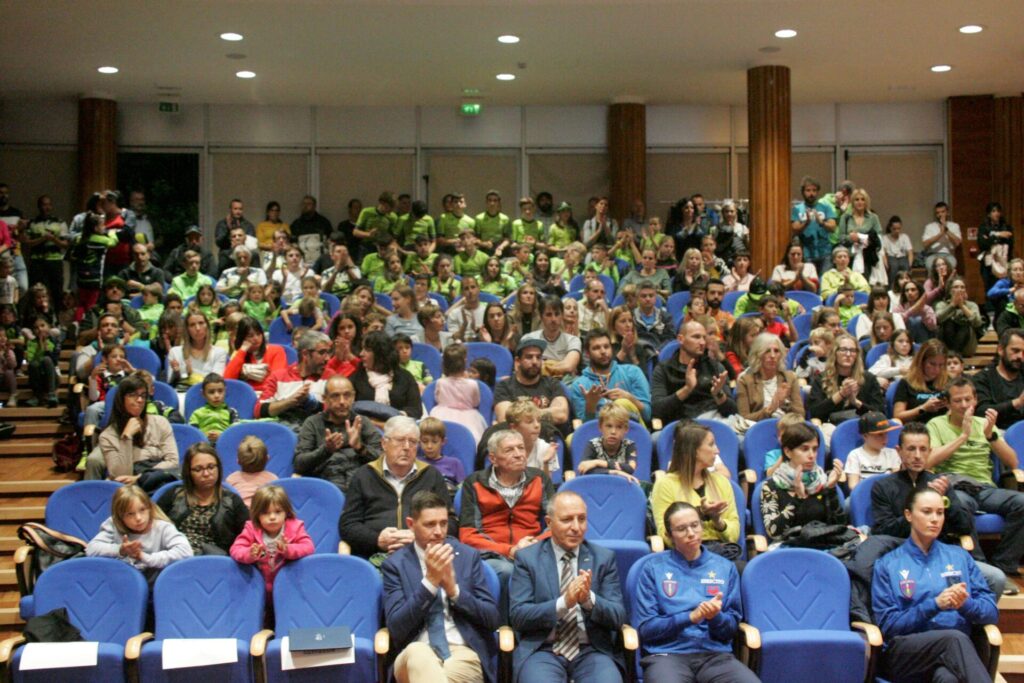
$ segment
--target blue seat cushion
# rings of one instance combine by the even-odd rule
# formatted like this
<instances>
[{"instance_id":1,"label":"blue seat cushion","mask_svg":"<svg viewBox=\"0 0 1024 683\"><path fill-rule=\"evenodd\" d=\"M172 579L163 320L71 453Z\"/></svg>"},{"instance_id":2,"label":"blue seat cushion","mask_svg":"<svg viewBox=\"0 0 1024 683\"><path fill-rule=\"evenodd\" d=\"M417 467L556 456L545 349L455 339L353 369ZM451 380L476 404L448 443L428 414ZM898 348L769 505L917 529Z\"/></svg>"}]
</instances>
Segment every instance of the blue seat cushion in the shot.
<instances>
[{"instance_id":1,"label":"blue seat cushion","mask_svg":"<svg viewBox=\"0 0 1024 683\"><path fill-rule=\"evenodd\" d=\"M13 678L16 683L93 683L107 683L125 680L124 653L124 645L109 643L100 643L98 650L97 667L76 667L44 670L20 671L20 661L23 648L16 650L14 658L14 674Z\"/></svg>"},{"instance_id":2,"label":"blue seat cushion","mask_svg":"<svg viewBox=\"0 0 1024 683\"><path fill-rule=\"evenodd\" d=\"M866 642L859 634L848 631L806 630L762 632L762 647L760 675L762 683L858 683L864 680L866 673Z\"/></svg>"},{"instance_id":3,"label":"blue seat cushion","mask_svg":"<svg viewBox=\"0 0 1024 683\"><path fill-rule=\"evenodd\" d=\"M162 641L149 642L143 646L140 657L140 679L147 682L192 683L198 679L228 683L248 683L254 679L249 652L249 643L241 640L236 640L238 660L236 663L201 667L193 667L167 670L163 669Z\"/></svg>"}]
</instances>

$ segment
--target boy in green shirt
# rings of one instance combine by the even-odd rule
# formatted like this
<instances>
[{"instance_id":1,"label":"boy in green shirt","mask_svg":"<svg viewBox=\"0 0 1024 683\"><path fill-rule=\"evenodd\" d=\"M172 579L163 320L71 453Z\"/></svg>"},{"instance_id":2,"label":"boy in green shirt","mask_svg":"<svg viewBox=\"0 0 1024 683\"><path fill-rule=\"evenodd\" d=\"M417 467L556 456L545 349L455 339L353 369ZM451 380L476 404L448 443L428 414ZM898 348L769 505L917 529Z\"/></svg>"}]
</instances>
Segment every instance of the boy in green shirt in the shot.
<instances>
[{"instance_id":1,"label":"boy in green shirt","mask_svg":"<svg viewBox=\"0 0 1024 683\"><path fill-rule=\"evenodd\" d=\"M226 405L224 401L226 393L226 383L223 377L216 373L210 373L202 380L202 393L206 403L194 411L189 418L189 424L196 427L206 435L211 444L215 444L221 433L232 424L239 421L239 416L236 410Z\"/></svg>"},{"instance_id":2,"label":"boy in green shirt","mask_svg":"<svg viewBox=\"0 0 1024 683\"><path fill-rule=\"evenodd\" d=\"M611 259L607 245L600 243L595 243L591 249L591 262L585 267L585 272L590 271L605 275L611 278L613 282L618 283L619 277L619 272L616 263Z\"/></svg>"},{"instance_id":3,"label":"boy in green shirt","mask_svg":"<svg viewBox=\"0 0 1024 683\"><path fill-rule=\"evenodd\" d=\"M486 210L475 217L476 231L479 237L479 245L481 249L500 257L504 249L508 245L511 232L511 225L509 217L501 211L501 196L496 190L490 190L485 197Z\"/></svg>"},{"instance_id":4,"label":"boy in green shirt","mask_svg":"<svg viewBox=\"0 0 1024 683\"><path fill-rule=\"evenodd\" d=\"M392 193L385 191L380 194L377 205L373 207L366 207L360 213L352 232L355 239L371 244L380 234L386 234L392 237L396 236L398 220L394 212L395 200Z\"/></svg>"},{"instance_id":5,"label":"boy in green shirt","mask_svg":"<svg viewBox=\"0 0 1024 683\"><path fill-rule=\"evenodd\" d=\"M544 227L542 222L534 216L536 208L533 199L528 196L520 199L519 204L521 217L512 222L511 231L511 239L514 244L518 245L526 243L533 245L543 242Z\"/></svg>"},{"instance_id":6,"label":"boy in green shirt","mask_svg":"<svg viewBox=\"0 0 1024 683\"><path fill-rule=\"evenodd\" d=\"M405 272L409 274L422 273L432 273L434 264L437 258L437 254L431 253L433 243L431 238L424 234L420 234L415 237L415 242L414 253L407 255L405 260L404 267Z\"/></svg>"},{"instance_id":7,"label":"boy in green shirt","mask_svg":"<svg viewBox=\"0 0 1024 683\"><path fill-rule=\"evenodd\" d=\"M378 232L374 238L377 250L376 253L367 254L363 259L360 265L360 271L362 278L372 281L379 276L383 275L386 269L386 263L389 254L396 249L393 236L389 233L385 232Z\"/></svg>"},{"instance_id":8,"label":"boy in green shirt","mask_svg":"<svg viewBox=\"0 0 1024 683\"><path fill-rule=\"evenodd\" d=\"M141 338L154 339L158 321L164 310L163 297L163 286L159 283L155 282L144 286L141 294L143 305L139 310Z\"/></svg>"},{"instance_id":9,"label":"boy in green shirt","mask_svg":"<svg viewBox=\"0 0 1024 683\"><path fill-rule=\"evenodd\" d=\"M453 264L455 273L460 276L479 276L486 266L489 256L477 248L478 239L473 230L468 229L463 231L460 237L461 251L455 255Z\"/></svg>"},{"instance_id":10,"label":"boy in green shirt","mask_svg":"<svg viewBox=\"0 0 1024 683\"><path fill-rule=\"evenodd\" d=\"M449 203L445 206L450 212L442 215L437 227L437 239L439 250L444 253L455 254L459 245L461 233L466 230L472 230L476 227L474 219L465 215L466 205L465 196L459 192L449 195Z\"/></svg>"},{"instance_id":11,"label":"boy in green shirt","mask_svg":"<svg viewBox=\"0 0 1024 683\"><path fill-rule=\"evenodd\" d=\"M563 255L570 244L574 241L575 237L574 231L569 222L572 212L572 208L569 203L563 201L556 210L557 217L555 222L549 227L546 240L549 253L553 255Z\"/></svg>"},{"instance_id":12,"label":"boy in green shirt","mask_svg":"<svg viewBox=\"0 0 1024 683\"><path fill-rule=\"evenodd\" d=\"M57 385L56 368L56 343L50 339L50 326L46 319L39 317L33 323L33 330L35 337L26 343L25 358L28 364L29 384L34 396L25 403L30 407L37 407L45 400L48 407L52 408L58 405L56 390Z\"/></svg>"},{"instance_id":13,"label":"boy in green shirt","mask_svg":"<svg viewBox=\"0 0 1024 683\"><path fill-rule=\"evenodd\" d=\"M421 200L417 200L412 203L410 213L405 216L399 218L399 241L405 248L409 248L421 236L425 236L431 244L436 236L436 228L433 218L427 214L427 203Z\"/></svg>"},{"instance_id":14,"label":"boy in green shirt","mask_svg":"<svg viewBox=\"0 0 1024 683\"><path fill-rule=\"evenodd\" d=\"M398 358L400 367L408 371L414 378L419 386L421 391L427 385L434 381L433 377L422 361L415 360L411 358L413 340L407 335L403 333L399 333L394 336L393 342Z\"/></svg>"}]
</instances>

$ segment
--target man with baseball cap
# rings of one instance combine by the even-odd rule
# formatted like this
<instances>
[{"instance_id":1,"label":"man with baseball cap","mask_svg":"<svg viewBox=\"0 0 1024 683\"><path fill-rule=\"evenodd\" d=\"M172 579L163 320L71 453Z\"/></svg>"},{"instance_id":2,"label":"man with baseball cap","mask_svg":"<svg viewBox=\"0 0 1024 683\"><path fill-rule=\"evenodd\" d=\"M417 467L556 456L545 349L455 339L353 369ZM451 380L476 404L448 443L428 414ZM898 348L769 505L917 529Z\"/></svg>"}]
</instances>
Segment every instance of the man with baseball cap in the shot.
<instances>
[{"instance_id":1,"label":"man with baseball cap","mask_svg":"<svg viewBox=\"0 0 1024 683\"><path fill-rule=\"evenodd\" d=\"M494 394L496 419L500 422L504 421L506 411L513 402L520 398L529 398L541 411L542 418L546 418L556 425L566 424L569 420L569 403L564 391L564 385L555 378L542 374L543 354L548 344L544 339L534 338L522 338L515 351L514 371L512 375L496 384Z\"/></svg>"},{"instance_id":2,"label":"man with baseball cap","mask_svg":"<svg viewBox=\"0 0 1024 683\"><path fill-rule=\"evenodd\" d=\"M202 229L196 225L192 225L185 232L185 241L173 249L164 261L165 271L173 277L185 273L186 267L184 256L186 251L194 251L200 255L200 264L199 271L208 275L213 278L217 271L213 254L202 245Z\"/></svg>"}]
</instances>

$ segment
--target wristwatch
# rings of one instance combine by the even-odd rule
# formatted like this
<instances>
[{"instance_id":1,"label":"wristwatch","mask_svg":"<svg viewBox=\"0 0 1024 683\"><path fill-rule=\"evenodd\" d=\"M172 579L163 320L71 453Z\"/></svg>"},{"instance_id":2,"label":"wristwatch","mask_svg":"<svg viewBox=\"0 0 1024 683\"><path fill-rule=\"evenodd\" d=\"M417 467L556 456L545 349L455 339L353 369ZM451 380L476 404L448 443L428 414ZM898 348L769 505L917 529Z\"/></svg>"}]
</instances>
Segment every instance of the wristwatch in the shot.
<instances>
[{"instance_id":1,"label":"wristwatch","mask_svg":"<svg viewBox=\"0 0 1024 683\"><path fill-rule=\"evenodd\" d=\"M999 435L994 432L992 434L987 437L986 437L989 443L994 442L999 439Z\"/></svg>"}]
</instances>

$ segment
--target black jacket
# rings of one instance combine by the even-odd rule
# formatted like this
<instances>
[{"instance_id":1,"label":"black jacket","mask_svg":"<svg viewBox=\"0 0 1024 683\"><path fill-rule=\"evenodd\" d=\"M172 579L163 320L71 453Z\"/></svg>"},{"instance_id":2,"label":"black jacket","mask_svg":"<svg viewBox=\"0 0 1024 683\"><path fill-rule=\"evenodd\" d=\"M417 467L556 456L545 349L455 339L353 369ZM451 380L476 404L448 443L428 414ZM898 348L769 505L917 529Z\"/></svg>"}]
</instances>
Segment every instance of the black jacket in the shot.
<instances>
[{"instance_id":1,"label":"black jacket","mask_svg":"<svg viewBox=\"0 0 1024 683\"><path fill-rule=\"evenodd\" d=\"M871 493L871 508L873 516L872 533L894 536L905 539L910 536L911 527L904 517L903 510L905 500L912 490L920 490L926 488L929 482L940 476L929 472L921 472L914 483L905 469L888 475L882 475L873 485ZM945 519L942 532L943 539L959 545L959 536L973 534L974 527L972 515L959 501L956 495L948 495L949 504L945 513Z\"/></svg>"},{"instance_id":2,"label":"black jacket","mask_svg":"<svg viewBox=\"0 0 1024 683\"><path fill-rule=\"evenodd\" d=\"M714 410L727 417L737 412L737 406L731 395L719 406L710 391L714 377L726 371L724 367L718 362L705 355L699 359L697 368L698 378L697 388L682 402L674 393L685 385L687 367L681 364L677 354L667 361L659 363L654 370L651 382L651 401L653 417L658 418L666 422L686 418L694 419L703 413Z\"/></svg>"},{"instance_id":3,"label":"black jacket","mask_svg":"<svg viewBox=\"0 0 1024 683\"><path fill-rule=\"evenodd\" d=\"M422 415L422 405L420 392L416 381L409 372L401 368L396 368L393 381L392 388L389 393L390 406L403 412L410 417L418 420ZM369 382L366 368L361 365L349 378L354 388L357 401L375 401L375 391Z\"/></svg>"},{"instance_id":4,"label":"black jacket","mask_svg":"<svg viewBox=\"0 0 1024 683\"><path fill-rule=\"evenodd\" d=\"M213 543L227 554L249 518L249 511L242 499L236 494L225 489L221 493L221 498L210 524ZM157 503L175 526L180 529L182 524L189 515L189 508L184 487L176 487L162 496Z\"/></svg>"},{"instance_id":5,"label":"black jacket","mask_svg":"<svg viewBox=\"0 0 1024 683\"><path fill-rule=\"evenodd\" d=\"M974 414L981 415L988 409L994 409L998 412L997 427L1001 430L1005 430L1017 422L1024 420L1024 409L1018 410L1013 408L1012 401L1024 392L1024 372L1019 372L1016 380L1008 381L998 373L997 360L976 374L972 378L977 394L977 407Z\"/></svg>"},{"instance_id":6,"label":"black jacket","mask_svg":"<svg viewBox=\"0 0 1024 683\"><path fill-rule=\"evenodd\" d=\"M345 506L339 521L340 537L350 545L353 554L366 558L381 551L377 544L379 533L387 527L406 528L405 520L410 514L411 498L420 490L432 490L444 500L450 500L444 476L435 468L423 462L417 462L418 471L405 486L399 501L396 490L384 478L383 465L384 455L376 460L361 467L352 478L346 496ZM458 520L450 509L448 536L458 536Z\"/></svg>"},{"instance_id":7,"label":"black jacket","mask_svg":"<svg viewBox=\"0 0 1024 683\"><path fill-rule=\"evenodd\" d=\"M293 463L295 472L300 475L320 478L335 484L343 493L347 491L350 481L358 468L380 457L381 453L381 435L371 421L365 417L361 419L360 439L362 443L362 450L357 452L350 446L347 434L342 426L326 422L326 414L320 413L306 419L299 430L298 441ZM342 448L333 452L326 448L325 439L327 429L341 432L344 439Z\"/></svg>"},{"instance_id":8,"label":"black jacket","mask_svg":"<svg viewBox=\"0 0 1024 683\"><path fill-rule=\"evenodd\" d=\"M822 387L822 375L818 374L812 381L811 389L808 401L808 411L810 417L819 419L823 422L828 422L831 415L836 412L854 409L844 404L835 404ZM870 372L864 371L864 380L856 397L862 402L861 408L857 409L857 414L862 415L870 411L886 412L885 400L884 395L876 378Z\"/></svg>"}]
</instances>

